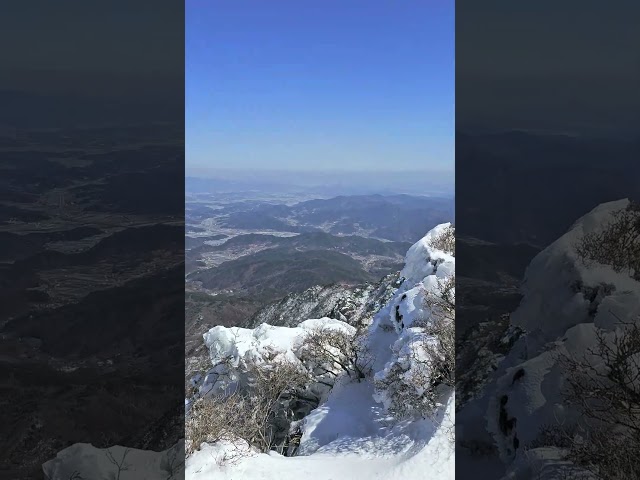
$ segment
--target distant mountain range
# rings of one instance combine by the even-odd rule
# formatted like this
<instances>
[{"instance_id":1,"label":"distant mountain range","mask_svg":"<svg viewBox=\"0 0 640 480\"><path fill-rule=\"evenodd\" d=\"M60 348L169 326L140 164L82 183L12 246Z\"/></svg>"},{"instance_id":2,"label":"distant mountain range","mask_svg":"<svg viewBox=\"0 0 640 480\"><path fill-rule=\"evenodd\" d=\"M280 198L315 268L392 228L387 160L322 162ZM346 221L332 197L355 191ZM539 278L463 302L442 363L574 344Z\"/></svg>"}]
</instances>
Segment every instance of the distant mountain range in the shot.
<instances>
[{"instance_id":1,"label":"distant mountain range","mask_svg":"<svg viewBox=\"0 0 640 480\"><path fill-rule=\"evenodd\" d=\"M318 198L326 198L341 195L370 195L375 194L392 195L400 193L415 195L424 195L427 191L430 195L453 197L454 172L428 171L399 171L395 170L381 171L266 171L231 170L219 170L211 171L204 168L192 168L188 166L185 184L186 193L194 194L256 192L279 194L295 192L302 193L311 193Z\"/></svg>"},{"instance_id":2,"label":"distant mountain range","mask_svg":"<svg viewBox=\"0 0 640 480\"><path fill-rule=\"evenodd\" d=\"M214 217L219 226L230 229L239 229L250 230L269 229L285 232L296 232L323 231L337 235L359 235L396 241L413 242L422 236L428 230L437 224L453 220L455 215L454 200L450 198L428 197L405 195L356 195L304 201L294 205L274 204L255 202L238 202L213 210L201 204L188 204L188 221Z\"/></svg>"},{"instance_id":3,"label":"distant mountain range","mask_svg":"<svg viewBox=\"0 0 640 480\"><path fill-rule=\"evenodd\" d=\"M496 243L530 243L542 248L566 231L578 216L601 203L625 197L640 198L640 165L637 156L640 140L632 135L627 139L532 133L521 131L508 131L499 133L456 133L456 163L458 167L456 178L457 206L464 219L457 230L458 236L479 238ZM463 269L466 262L460 262Z\"/></svg>"}]
</instances>

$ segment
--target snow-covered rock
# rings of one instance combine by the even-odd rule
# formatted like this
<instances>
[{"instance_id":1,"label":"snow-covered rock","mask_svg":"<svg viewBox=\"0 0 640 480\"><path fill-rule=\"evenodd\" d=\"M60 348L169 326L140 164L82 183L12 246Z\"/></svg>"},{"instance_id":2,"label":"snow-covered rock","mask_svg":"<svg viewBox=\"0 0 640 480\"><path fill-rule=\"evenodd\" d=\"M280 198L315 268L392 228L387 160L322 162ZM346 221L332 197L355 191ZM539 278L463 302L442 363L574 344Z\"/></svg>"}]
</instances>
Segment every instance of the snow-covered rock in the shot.
<instances>
[{"instance_id":1,"label":"snow-covered rock","mask_svg":"<svg viewBox=\"0 0 640 480\"><path fill-rule=\"evenodd\" d=\"M526 454L529 445L539 437L543 426L561 425L568 427L581 419L575 409L568 409L562 393L567 385L567 366L560 361L563 357L582 358L589 349L597 344L599 334L609 339L621 329L621 322L636 322L640 315L640 283L632 279L627 272L616 273L610 266L584 263L577 254L576 247L585 234L599 231L608 225L614 213L627 207L629 201L623 200L600 205L577 221L568 232L536 256L527 269L522 289L524 295L520 305L511 315L511 323L524 331L504 358L481 394L458 412L458 419L465 428L458 431L458 441L467 443L493 441L503 462L509 465L507 478L530 478L523 475L534 467L545 474L538 478L550 478L562 465L557 449L537 449ZM484 422L478 422L478 417L484 417Z\"/></svg>"},{"instance_id":2,"label":"snow-covered rock","mask_svg":"<svg viewBox=\"0 0 640 480\"><path fill-rule=\"evenodd\" d=\"M585 265L578 257L575 246L585 234L598 231L605 227L612 218L612 214L627 207L628 200L604 203L578 220L568 232L536 256L526 271L523 286L524 297L519 308L511 315L511 323L529 332L540 334L540 341L556 339L570 328L581 323L594 323L594 313L600 302L610 295L620 301L621 292L638 290L638 283L624 273L617 273L608 265ZM611 324L612 319L605 308L599 309L597 324ZM607 304L613 299L606 299Z\"/></svg>"},{"instance_id":3,"label":"snow-covered rock","mask_svg":"<svg viewBox=\"0 0 640 480\"><path fill-rule=\"evenodd\" d=\"M385 331L392 327L396 335L391 344L390 355L379 352L376 356L375 379L382 388L378 388L374 397L388 408L392 405L396 389L413 388L417 396L422 396L430 375L428 345L435 345L435 340L427 335L422 328L413 325L417 322L429 321L431 313L425 303L427 295L432 294L442 296L443 281L455 274L455 257L432 246L433 239L439 236L452 226L448 223L436 227L410 248L406 256L405 265L400 275L404 280L389 302L374 318L370 333L372 345L380 342L375 337L385 336ZM455 288L450 293L455 296ZM389 380L393 376L395 381Z\"/></svg>"},{"instance_id":4,"label":"snow-covered rock","mask_svg":"<svg viewBox=\"0 0 640 480\"><path fill-rule=\"evenodd\" d=\"M342 321L326 318L305 320L296 327L279 327L263 324L254 329L249 329L234 327L229 328L220 326L214 327L204 334L204 341L210 353L211 362L215 365L225 359L229 359L232 365L237 366L244 359L250 359L256 362L263 362L266 353L274 351L286 359L294 362L299 361L298 352L304 337L308 332L320 327L344 332L350 334L356 332L354 327Z\"/></svg>"},{"instance_id":5,"label":"snow-covered rock","mask_svg":"<svg viewBox=\"0 0 640 480\"><path fill-rule=\"evenodd\" d=\"M201 394L218 394L233 390L238 386L243 386L243 377L242 372L246 370L245 366L250 363L261 365L268 361L273 362L285 361L290 363L297 364L302 368L306 368L302 361L302 353L303 341L307 335L315 329L321 328L331 331L339 331L353 336L356 328L342 321L326 318L305 320L296 327L279 327L263 324L254 329L248 329L236 327L214 327L203 335L205 344L209 350L211 362L213 367L207 374L199 388Z\"/></svg>"},{"instance_id":6,"label":"snow-covered rock","mask_svg":"<svg viewBox=\"0 0 640 480\"><path fill-rule=\"evenodd\" d=\"M426 334L413 321L430 316L424 305L425 295L439 288L439 281L454 273L455 257L430 247L433 238L451 226L446 223L435 228L408 250L405 266L390 298L374 317L366 335L366 343L372 358L373 377L356 383L345 377L337 381L327 399L301 421L303 435L296 457L283 457L275 453L258 453L227 464L211 461L212 455L221 458L234 455L228 450L236 447L219 445L207 446L190 456L187 462L187 475L191 478L265 479L278 477L282 479L306 477L315 480L348 480L358 478L407 479L428 477L436 479L453 478L454 469L453 436L454 395L449 391L442 399L442 406L428 419L397 420L388 413L386 392L376 391L373 378L382 378L394 364L402 364L408 373L420 365L415 355ZM328 318L305 321L292 328L261 325L255 329L215 327L204 336L214 364L227 360L225 364L241 370L243 360L263 361L265 352L292 362L301 362L301 348L305 334L319 326L353 333L356 328L344 322ZM214 371L204 384L220 381ZM397 322L396 309L402 317L404 322ZM386 287L378 290L388 292Z\"/></svg>"},{"instance_id":7,"label":"snow-covered rock","mask_svg":"<svg viewBox=\"0 0 640 480\"><path fill-rule=\"evenodd\" d=\"M451 223L446 223L436 226L431 230L421 239L414 244L408 251L405 258L405 265L401 272L401 276L412 286L424 281L434 275L438 277L444 277L454 273L455 265L455 260L453 256L440 250L433 248L431 245L434 239L445 233L447 229L451 228Z\"/></svg>"},{"instance_id":8,"label":"snow-covered rock","mask_svg":"<svg viewBox=\"0 0 640 480\"><path fill-rule=\"evenodd\" d=\"M77 443L59 452L55 458L43 464L43 471L47 479L56 480L79 479L88 478L95 480L111 480L115 478L122 480L138 480L173 479L184 478L184 440L169 449L161 452L126 448L122 446L115 446L103 449L84 443Z\"/></svg>"},{"instance_id":9,"label":"snow-covered rock","mask_svg":"<svg viewBox=\"0 0 640 480\"><path fill-rule=\"evenodd\" d=\"M626 208L628 201L624 200L601 205L577 221L569 231L534 258L527 270L523 287L524 296L521 304L511 317L512 323L528 332L514 347L503 363L500 376L496 381L496 393L489 404L487 418L489 431L492 432L505 459L511 459L516 453L512 446L517 436L521 445L527 445L539 435L540 426L571 423L577 420L575 411L564 408L561 395L566 383L566 368L557 361L563 356L578 357L596 345L598 330L605 335L614 333L621 321L634 321L640 313L640 285L625 273L616 273L611 267L603 265L586 265L577 257L576 246L586 233L599 231L608 224L614 212ZM504 408L508 417L517 419L517 426L507 434L501 426L499 401L508 396Z\"/></svg>"}]
</instances>

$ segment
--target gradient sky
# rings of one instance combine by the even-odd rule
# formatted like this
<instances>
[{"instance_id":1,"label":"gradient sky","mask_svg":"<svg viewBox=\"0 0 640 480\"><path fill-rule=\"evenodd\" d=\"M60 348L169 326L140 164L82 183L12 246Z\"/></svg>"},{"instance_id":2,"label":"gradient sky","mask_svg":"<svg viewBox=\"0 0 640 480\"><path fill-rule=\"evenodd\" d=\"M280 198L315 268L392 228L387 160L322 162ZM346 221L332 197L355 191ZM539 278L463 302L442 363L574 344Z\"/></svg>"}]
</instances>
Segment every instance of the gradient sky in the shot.
<instances>
[{"instance_id":1,"label":"gradient sky","mask_svg":"<svg viewBox=\"0 0 640 480\"><path fill-rule=\"evenodd\" d=\"M519 2L511 0L458 0L456 6L456 80L457 126L479 125L497 128L528 128L553 131L593 131L605 129L640 126L638 86L640 82L640 58L637 47L640 42L638 23L640 4L637 0L619 0L615 5L597 0L537 0L533 2Z\"/></svg>"},{"instance_id":2,"label":"gradient sky","mask_svg":"<svg viewBox=\"0 0 640 480\"><path fill-rule=\"evenodd\" d=\"M87 2L83 0L31 0L27 2L8 2L0 19L0 42L11 48L4 48L0 54L0 89L27 91L34 90L48 92L78 92L99 95L112 91L121 96L123 92L113 87L133 82L138 78L147 86L144 90L134 92L136 97L157 89L159 84L171 78L173 90L182 89L184 52L183 48L184 26L182 5L174 0L113 0L107 2Z\"/></svg>"},{"instance_id":3,"label":"gradient sky","mask_svg":"<svg viewBox=\"0 0 640 480\"><path fill-rule=\"evenodd\" d=\"M381 1L359 0L274 1L254 0L186 0L186 167L306 170L454 170L454 0Z\"/></svg>"}]
</instances>

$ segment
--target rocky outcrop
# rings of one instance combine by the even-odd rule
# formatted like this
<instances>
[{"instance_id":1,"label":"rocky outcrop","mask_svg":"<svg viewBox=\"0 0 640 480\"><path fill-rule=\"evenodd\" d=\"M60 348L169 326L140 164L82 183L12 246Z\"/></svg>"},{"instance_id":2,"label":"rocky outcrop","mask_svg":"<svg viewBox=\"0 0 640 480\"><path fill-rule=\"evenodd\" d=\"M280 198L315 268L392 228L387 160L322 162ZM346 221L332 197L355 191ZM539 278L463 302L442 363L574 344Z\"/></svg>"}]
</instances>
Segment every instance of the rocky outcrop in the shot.
<instances>
[{"instance_id":1,"label":"rocky outcrop","mask_svg":"<svg viewBox=\"0 0 640 480\"><path fill-rule=\"evenodd\" d=\"M264 323L275 326L281 326L292 327L309 318L321 318L326 317L340 320L355 326L368 324L373 316L391 297L400 284L398 273L385 275L379 282L355 287L351 286L336 284L325 286L314 286L300 293L293 293L278 301L263 308L246 321L239 325L244 328L254 328Z\"/></svg>"}]
</instances>

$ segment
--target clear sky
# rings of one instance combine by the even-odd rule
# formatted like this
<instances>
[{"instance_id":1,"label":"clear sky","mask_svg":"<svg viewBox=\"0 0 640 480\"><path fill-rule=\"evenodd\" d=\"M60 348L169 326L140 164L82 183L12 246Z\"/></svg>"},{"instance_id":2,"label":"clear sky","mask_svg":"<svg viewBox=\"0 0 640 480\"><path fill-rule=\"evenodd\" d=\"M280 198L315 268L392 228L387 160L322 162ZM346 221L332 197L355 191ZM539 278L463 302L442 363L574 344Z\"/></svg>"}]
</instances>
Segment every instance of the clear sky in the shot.
<instances>
[{"instance_id":1,"label":"clear sky","mask_svg":"<svg viewBox=\"0 0 640 480\"><path fill-rule=\"evenodd\" d=\"M452 172L454 168L454 0L186 0L186 167L233 168L291 170L435 170Z\"/></svg>"}]
</instances>

